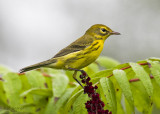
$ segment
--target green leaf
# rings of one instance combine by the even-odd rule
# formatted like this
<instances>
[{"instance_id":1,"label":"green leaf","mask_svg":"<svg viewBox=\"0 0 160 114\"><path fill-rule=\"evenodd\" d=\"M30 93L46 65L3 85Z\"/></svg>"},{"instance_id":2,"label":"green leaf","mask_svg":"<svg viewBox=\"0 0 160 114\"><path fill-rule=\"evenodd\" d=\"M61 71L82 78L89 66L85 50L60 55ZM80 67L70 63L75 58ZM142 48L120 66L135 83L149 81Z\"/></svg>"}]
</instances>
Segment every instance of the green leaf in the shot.
<instances>
[{"instance_id":1,"label":"green leaf","mask_svg":"<svg viewBox=\"0 0 160 114\"><path fill-rule=\"evenodd\" d=\"M36 109L36 103L34 102L35 103L31 102L33 103L25 103L21 104L21 106L20 111L25 114L26 113L27 114L34 113ZM18 112L18 114L19 114L19 113ZM20 112L20 114L21 114L21 113Z\"/></svg>"},{"instance_id":2,"label":"green leaf","mask_svg":"<svg viewBox=\"0 0 160 114\"><path fill-rule=\"evenodd\" d=\"M77 87L75 86L79 85L75 80L73 77L74 71L70 71L66 70L65 73L67 76L69 80L69 82L71 82L69 85L69 87ZM76 80L80 80L79 76L81 75L81 72L77 72L76 78L78 79ZM88 73L88 72L87 71L87 73Z\"/></svg>"},{"instance_id":3,"label":"green leaf","mask_svg":"<svg viewBox=\"0 0 160 114\"><path fill-rule=\"evenodd\" d=\"M100 83L104 94L106 98L107 104L107 106L111 109L109 110L113 113L111 114L116 114L117 110L117 104L116 99L115 92L113 84L110 80L111 79L107 78L104 77L100 79Z\"/></svg>"},{"instance_id":4,"label":"green leaf","mask_svg":"<svg viewBox=\"0 0 160 114\"><path fill-rule=\"evenodd\" d=\"M70 98L66 104L64 111L67 113L71 110L71 106L72 106L76 99L83 91L83 89L80 90L71 96ZM73 90L72 94L74 92Z\"/></svg>"},{"instance_id":5,"label":"green leaf","mask_svg":"<svg viewBox=\"0 0 160 114\"><path fill-rule=\"evenodd\" d=\"M44 114L57 114L56 109L55 111L55 107L53 107L54 105L54 99L55 101L54 97L54 96L50 98L48 103L45 109L45 110Z\"/></svg>"},{"instance_id":6,"label":"green leaf","mask_svg":"<svg viewBox=\"0 0 160 114\"><path fill-rule=\"evenodd\" d=\"M99 71L99 67L98 66L96 63L93 63L83 69L89 76L98 72Z\"/></svg>"},{"instance_id":7,"label":"green leaf","mask_svg":"<svg viewBox=\"0 0 160 114\"><path fill-rule=\"evenodd\" d=\"M71 94L74 89L75 88L71 88L67 89L60 99L57 100L59 101L54 102L55 98L54 100L54 97L53 97L49 100L48 105L47 105L45 110L45 114L50 114L55 113L53 114L58 114L59 111L60 113L60 110L62 107L64 105L71 95ZM64 107L61 111L62 112L64 111Z\"/></svg>"},{"instance_id":8,"label":"green leaf","mask_svg":"<svg viewBox=\"0 0 160 114\"><path fill-rule=\"evenodd\" d=\"M159 110L160 108L160 85L159 87L158 82L157 84L155 79L152 79L153 89L154 87L153 92L153 102L156 106Z\"/></svg>"},{"instance_id":9,"label":"green leaf","mask_svg":"<svg viewBox=\"0 0 160 114\"><path fill-rule=\"evenodd\" d=\"M55 110L59 111L57 110L61 109L61 112L65 113L64 110L64 109L66 106L67 101L68 101L71 96L72 93L75 88L69 88L68 90L67 88L65 92L60 99L56 102L55 109Z\"/></svg>"},{"instance_id":10,"label":"green leaf","mask_svg":"<svg viewBox=\"0 0 160 114\"><path fill-rule=\"evenodd\" d=\"M108 57L100 56L96 61L101 65L99 66L106 67L104 68L108 69L112 68L118 65L119 64L121 64L116 60Z\"/></svg>"},{"instance_id":11,"label":"green leaf","mask_svg":"<svg viewBox=\"0 0 160 114\"><path fill-rule=\"evenodd\" d=\"M160 87L160 63L158 61L154 61L154 62L149 61L149 63L150 63L152 67L150 68L151 70L152 75L153 75L155 80Z\"/></svg>"},{"instance_id":12,"label":"green leaf","mask_svg":"<svg viewBox=\"0 0 160 114\"><path fill-rule=\"evenodd\" d=\"M46 82L45 87L49 89L52 89L52 77L45 77Z\"/></svg>"},{"instance_id":13,"label":"green leaf","mask_svg":"<svg viewBox=\"0 0 160 114\"><path fill-rule=\"evenodd\" d=\"M26 74L28 81L32 88L45 88L45 84L46 82L44 77L40 72L36 71L29 71L31 72L27 72Z\"/></svg>"},{"instance_id":14,"label":"green leaf","mask_svg":"<svg viewBox=\"0 0 160 114\"><path fill-rule=\"evenodd\" d=\"M160 58L152 57L150 57L149 60L154 61L159 61L160 63Z\"/></svg>"},{"instance_id":15,"label":"green leaf","mask_svg":"<svg viewBox=\"0 0 160 114\"><path fill-rule=\"evenodd\" d=\"M54 97L60 97L63 93L67 87L67 86L69 82L69 80L67 76L63 74L55 74L53 77L52 81L52 85L53 89Z\"/></svg>"},{"instance_id":16,"label":"green leaf","mask_svg":"<svg viewBox=\"0 0 160 114\"><path fill-rule=\"evenodd\" d=\"M143 67L142 67L136 63L130 63L131 66L136 75L136 77L138 77L142 82L149 96L152 97L153 93L153 87L151 82L150 77L146 72Z\"/></svg>"},{"instance_id":17,"label":"green leaf","mask_svg":"<svg viewBox=\"0 0 160 114\"><path fill-rule=\"evenodd\" d=\"M122 104L121 105L122 99L122 90L116 80L114 76L113 76L109 78L112 82L114 86L116 94L117 108L117 114L125 114Z\"/></svg>"},{"instance_id":18,"label":"green leaf","mask_svg":"<svg viewBox=\"0 0 160 114\"><path fill-rule=\"evenodd\" d=\"M34 107L36 106L29 107L28 104L30 104L35 103L35 102L34 98L32 94L27 94L27 95L23 97L23 102L24 106L26 104L28 105L23 108L24 112L34 112L35 108ZM21 93L22 93L30 89L31 87L31 86L28 80L26 75L24 73L23 75L19 75L19 76L21 80L22 85L22 89Z\"/></svg>"},{"instance_id":19,"label":"green leaf","mask_svg":"<svg viewBox=\"0 0 160 114\"><path fill-rule=\"evenodd\" d=\"M6 107L7 103L7 100L6 95L4 90L3 83L4 82L0 81L0 97L1 95L0 100L0 106Z\"/></svg>"},{"instance_id":20,"label":"green leaf","mask_svg":"<svg viewBox=\"0 0 160 114\"><path fill-rule=\"evenodd\" d=\"M121 69L121 70L125 68L127 68L131 66L127 63L123 63L125 64L120 64L113 68L116 69ZM125 70L126 70L127 69L125 69Z\"/></svg>"},{"instance_id":21,"label":"green leaf","mask_svg":"<svg viewBox=\"0 0 160 114\"><path fill-rule=\"evenodd\" d=\"M75 82L74 78L73 77L74 71L70 71L66 70L65 73L68 77L70 82ZM78 73L77 76L78 78Z\"/></svg>"},{"instance_id":22,"label":"green leaf","mask_svg":"<svg viewBox=\"0 0 160 114\"><path fill-rule=\"evenodd\" d=\"M132 114L133 113L134 114L136 112L133 112L133 107L131 107L131 106L127 100L128 99L124 99L124 101L123 101L125 104L126 114Z\"/></svg>"},{"instance_id":23,"label":"green leaf","mask_svg":"<svg viewBox=\"0 0 160 114\"><path fill-rule=\"evenodd\" d=\"M110 69L107 69L109 70L104 70L94 74L89 77L94 78L99 78L99 79L103 77L111 76L113 74L112 71L114 70Z\"/></svg>"},{"instance_id":24,"label":"green leaf","mask_svg":"<svg viewBox=\"0 0 160 114\"><path fill-rule=\"evenodd\" d=\"M47 89L33 88L31 89L30 89L22 93L20 96L23 97L29 94L34 94L44 96L51 97L52 95L52 90Z\"/></svg>"},{"instance_id":25,"label":"green leaf","mask_svg":"<svg viewBox=\"0 0 160 114\"><path fill-rule=\"evenodd\" d=\"M15 73L8 73L6 74L2 77L4 81L3 83L4 89L6 93L8 104L11 106L16 107L20 105L20 97L19 95L22 88L21 80L20 80L19 76Z\"/></svg>"},{"instance_id":26,"label":"green leaf","mask_svg":"<svg viewBox=\"0 0 160 114\"><path fill-rule=\"evenodd\" d=\"M121 102L117 102L117 114L125 114L124 110L122 106Z\"/></svg>"},{"instance_id":27,"label":"green leaf","mask_svg":"<svg viewBox=\"0 0 160 114\"><path fill-rule=\"evenodd\" d=\"M74 91L73 91L71 96L73 96L80 91L81 91L85 90L79 85L76 87L75 87Z\"/></svg>"},{"instance_id":28,"label":"green leaf","mask_svg":"<svg viewBox=\"0 0 160 114\"><path fill-rule=\"evenodd\" d=\"M26 75L26 76L28 80L29 85L30 83L31 88L38 88L41 89L39 88L44 89L46 88L46 82L45 77L42 75L43 74L37 71L29 71L31 72L27 72ZM40 111L42 111L42 107L44 107L41 105L44 105L46 101L47 100L43 100L47 98L45 97L40 95L32 94L33 95L29 94L26 96L25 102L30 103L34 103L32 102L37 103L38 103L40 104L35 106L36 110L41 109ZM44 101L41 101L42 100Z\"/></svg>"},{"instance_id":29,"label":"green leaf","mask_svg":"<svg viewBox=\"0 0 160 114\"><path fill-rule=\"evenodd\" d=\"M44 68L44 66L41 70L41 71L46 73L50 75L55 74L56 74L59 73L57 74L64 72L61 70L59 70L51 68Z\"/></svg>"},{"instance_id":30,"label":"green leaf","mask_svg":"<svg viewBox=\"0 0 160 114\"><path fill-rule=\"evenodd\" d=\"M0 75L3 75L9 72L11 72L11 70L5 66L1 65L0 66Z\"/></svg>"},{"instance_id":31,"label":"green leaf","mask_svg":"<svg viewBox=\"0 0 160 114\"><path fill-rule=\"evenodd\" d=\"M73 104L73 112L72 110L73 114L86 114L87 112L86 107L85 109L85 104L89 98L87 94L81 93L76 99L74 103Z\"/></svg>"},{"instance_id":32,"label":"green leaf","mask_svg":"<svg viewBox=\"0 0 160 114\"><path fill-rule=\"evenodd\" d=\"M134 103L133 96L131 90L130 85L125 72L122 70L114 70L113 73L118 83L121 88L124 95L130 105L132 111L134 112Z\"/></svg>"},{"instance_id":33,"label":"green leaf","mask_svg":"<svg viewBox=\"0 0 160 114\"><path fill-rule=\"evenodd\" d=\"M21 80L22 86L22 88L23 86L22 91L25 91L31 88L31 87L30 83L29 83L26 75L19 75L19 76Z\"/></svg>"},{"instance_id":34,"label":"green leaf","mask_svg":"<svg viewBox=\"0 0 160 114\"><path fill-rule=\"evenodd\" d=\"M1 109L3 110L0 110L0 114L10 114L10 111L5 109Z\"/></svg>"},{"instance_id":35,"label":"green leaf","mask_svg":"<svg viewBox=\"0 0 160 114\"><path fill-rule=\"evenodd\" d=\"M147 93L147 92L141 81L137 81L137 82L130 83L132 92L133 93L134 103L135 107L136 105L137 110L144 113L145 114L145 113L148 114L148 112L150 112L152 104L151 106L152 102L152 100L151 99Z\"/></svg>"}]
</instances>

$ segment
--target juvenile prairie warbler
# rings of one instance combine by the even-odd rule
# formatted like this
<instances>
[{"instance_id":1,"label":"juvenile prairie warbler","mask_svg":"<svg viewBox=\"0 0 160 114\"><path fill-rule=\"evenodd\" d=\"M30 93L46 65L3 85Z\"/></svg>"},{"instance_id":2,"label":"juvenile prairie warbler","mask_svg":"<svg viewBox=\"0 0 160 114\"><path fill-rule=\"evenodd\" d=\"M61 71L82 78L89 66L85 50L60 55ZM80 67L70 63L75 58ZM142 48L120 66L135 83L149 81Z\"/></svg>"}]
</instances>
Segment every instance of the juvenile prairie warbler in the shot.
<instances>
[{"instance_id":1,"label":"juvenile prairie warbler","mask_svg":"<svg viewBox=\"0 0 160 114\"><path fill-rule=\"evenodd\" d=\"M76 78L77 71L81 71L82 73L85 71L81 70L79 70L87 66L96 60L100 54L103 48L104 43L107 38L111 35L120 35L120 33L112 31L110 28L104 25L100 24L95 24L88 29L84 35L69 45L65 48L60 51L52 58L48 60L32 65L21 69L20 72L21 73L31 70L36 69L41 67L45 67L59 69L71 70L75 71L73 75L73 78L83 87L79 81Z\"/></svg>"}]
</instances>

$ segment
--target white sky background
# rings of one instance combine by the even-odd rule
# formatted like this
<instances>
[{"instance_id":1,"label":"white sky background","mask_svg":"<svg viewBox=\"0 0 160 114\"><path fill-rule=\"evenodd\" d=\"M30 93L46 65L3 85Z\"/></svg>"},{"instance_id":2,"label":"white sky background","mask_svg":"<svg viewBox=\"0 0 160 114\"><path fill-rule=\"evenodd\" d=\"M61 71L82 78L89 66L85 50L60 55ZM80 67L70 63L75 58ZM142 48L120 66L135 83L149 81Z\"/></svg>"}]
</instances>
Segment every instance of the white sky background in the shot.
<instances>
[{"instance_id":1,"label":"white sky background","mask_svg":"<svg viewBox=\"0 0 160 114\"><path fill-rule=\"evenodd\" d=\"M115 31L119 32L123 35L117 36L112 36L106 40L102 55L108 56L116 59L121 62L125 62L136 61L141 59L145 59L149 57L160 57L160 44L160 0L0 0L0 63L9 67L17 71L21 68L41 61L46 60L52 57L60 50L84 34L89 27L94 24L104 24L108 26Z\"/></svg>"}]
</instances>

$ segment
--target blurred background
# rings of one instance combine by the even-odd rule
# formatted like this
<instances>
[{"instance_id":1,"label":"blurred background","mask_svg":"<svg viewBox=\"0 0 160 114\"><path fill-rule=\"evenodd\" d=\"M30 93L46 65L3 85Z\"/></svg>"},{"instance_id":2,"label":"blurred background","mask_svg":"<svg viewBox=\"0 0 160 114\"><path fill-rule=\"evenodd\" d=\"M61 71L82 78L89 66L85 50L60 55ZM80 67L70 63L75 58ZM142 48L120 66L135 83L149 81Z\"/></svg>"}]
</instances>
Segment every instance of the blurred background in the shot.
<instances>
[{"instance_id":1,"label":"blurred background","mask_svg":"<svg viewBox=\"0 0 160 114\"><path fill-rule=\"evenodd\" d=\"M0 0L0 64L8 66L15 71L17 71L21 68L50 58L54 56L57 52L84 34L89 27L94 24L104 24L108 26L113 30L121 33L121 36L113 36L109 37L105 43L103 51L101 55L111 57L118 60L123 63L125 62L136 61L147 58L152 57L159 57L160 55L159 48L160 50L160 0L78 0L12 0Z\"/></svg>"}]
</instances>

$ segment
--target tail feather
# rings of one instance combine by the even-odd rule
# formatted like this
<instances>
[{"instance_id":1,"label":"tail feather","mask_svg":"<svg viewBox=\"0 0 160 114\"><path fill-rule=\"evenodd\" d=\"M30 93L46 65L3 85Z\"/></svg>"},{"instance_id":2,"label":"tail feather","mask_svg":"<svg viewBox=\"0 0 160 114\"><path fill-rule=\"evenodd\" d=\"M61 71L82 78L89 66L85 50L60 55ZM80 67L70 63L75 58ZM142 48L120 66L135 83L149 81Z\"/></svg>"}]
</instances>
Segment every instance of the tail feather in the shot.
<instances>
[{"instance_id":1,"label":"tail feather","mask_svg":"<svg viewBox=\"0 0 160 114\"><path fill-rule=\"evenodd\" d=\"M24 68L20 69L19 73L21 73L35 69L46 66L50 64L54 63L58 60L54 59L50 59L52 60L49 60L35 64Z\"/></svg>"}]
</instances>

